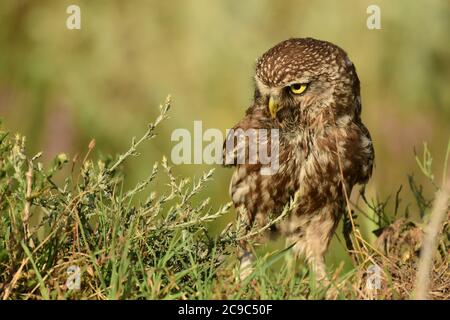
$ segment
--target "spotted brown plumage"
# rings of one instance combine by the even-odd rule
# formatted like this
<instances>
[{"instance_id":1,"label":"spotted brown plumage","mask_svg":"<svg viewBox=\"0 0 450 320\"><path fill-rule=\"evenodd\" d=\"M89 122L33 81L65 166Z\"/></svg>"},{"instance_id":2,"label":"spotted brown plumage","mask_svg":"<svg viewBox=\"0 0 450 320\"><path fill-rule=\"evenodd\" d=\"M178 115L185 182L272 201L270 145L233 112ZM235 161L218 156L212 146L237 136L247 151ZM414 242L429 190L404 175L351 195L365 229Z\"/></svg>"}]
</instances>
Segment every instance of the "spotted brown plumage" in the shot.
<instances>
[{"instance_id":1,"label":"spotted brown plumage","mask_svg":"<svg viewBox=\"0 0 450 320\"><path fill-rule=\"evenodd\" d=\"M232 156L235 169L230 186L230 195L240 217L246 224L247 230L257 221L263 224L268 222L269 214L276 216L295 194L298 199L298 206L269 232L283 235L289 243L295 243L293 250L298 255L304 255L321 278L325 275L324 255L338 223L345 209L345 191L349 195L354 185L366 183L371 176L374 157L374 152L369 132L361 120L360 83L354 66L343 49L331 43L310 38L301 38L283 41L267 51L258 60L256 66L254 100L243 118L235 125L233 129L279 129L279 169L274 175L261 175L261 163L236 163L237 151ZM247 243L242 241L240 251L241 264L248 265L251 260ZM307 89L296 95L302 85Z\"/></svg>"}]
</instances>

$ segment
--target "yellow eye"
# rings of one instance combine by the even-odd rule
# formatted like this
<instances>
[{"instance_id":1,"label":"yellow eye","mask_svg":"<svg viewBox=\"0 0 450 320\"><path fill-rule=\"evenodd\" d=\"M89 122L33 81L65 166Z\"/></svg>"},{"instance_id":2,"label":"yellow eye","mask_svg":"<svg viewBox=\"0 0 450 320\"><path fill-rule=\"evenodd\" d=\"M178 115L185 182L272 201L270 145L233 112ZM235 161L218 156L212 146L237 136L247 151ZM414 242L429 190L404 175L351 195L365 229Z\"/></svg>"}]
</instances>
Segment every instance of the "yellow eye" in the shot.
<instances>
[{"instance_id":1,"label":"yellow eye","mask_svg":"<svg viewBox=\"0 0 450 320\"><path fill-rule=\"evenodd\" d=\"M304 92L307 88L307 84L297 83L290 85L290 88L291 92L298 95Z\"/></svg>"}]
</instances>

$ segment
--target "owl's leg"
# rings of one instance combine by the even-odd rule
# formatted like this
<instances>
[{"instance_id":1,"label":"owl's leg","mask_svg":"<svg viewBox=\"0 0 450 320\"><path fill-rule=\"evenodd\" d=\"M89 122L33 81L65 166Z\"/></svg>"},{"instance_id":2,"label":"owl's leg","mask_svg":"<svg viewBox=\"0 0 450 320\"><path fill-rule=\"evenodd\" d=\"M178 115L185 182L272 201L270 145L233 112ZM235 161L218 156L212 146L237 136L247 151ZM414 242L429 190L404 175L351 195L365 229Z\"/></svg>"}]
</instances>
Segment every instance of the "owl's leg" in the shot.
<instances>
[{"instance_id":1,"label":"owl's leg","mask_svg":"<svg viewBox=\"0 0 450 320\"><path fill-rule=\"evenodd\" d=\"M317 282L327 289L325 296L326 299L335 299L338 295L338 291L327 276L325 261L324 257L328 248L329 244L336 229L339 218L332 214L334 208L324 208L315 216L310 220L305 229L305 233L304 238L293 247L304 254L308 262Z\"/></svg>"},{"instance_id":2,"label":"owl's leg","mask_svg":"<svg viewBox=\"0 0 450 320\"><path fill-rule=\"evenodd\" d=\"M238 245L237 256L239 260L239 276L241 281L248 277L254 270L253 263L255 259L252 250L251 246L247 240L240 240ZM243 236L247 235L251 228L252 222L249 215L244 207L240 207L238 210L238 235Z\"/></svg>"},{"instance_id":3,"label":"owl's leg","mask_svg":"<svg viewBox=\"0 0 450 320\"><path fill-rule=\"evenodd\" d=\"M245 279L252 273L254 269L253 267L253 263L255 259L253 254L248 246L248 243L245 242L240 244L238 249L239 267L239 276L241 281Z\"/></svg>"},{"instance_id":4,"label":"owl's leg","mask_svg":"<svg viewBox=\"0 0 450 320\"><path fill-rule=\"evenodd\" d=\"M325 261L324 257L329 245L331 239L337 226L337 222L334 217L332 208L328 207L325 207L314 215L313 216L301 217L297 220L295 230L289 238L290 243L296 243L293 247L294 255L298 257L303 255L310 266L311 270L315 275L318 282L327 283L327 278Z\"/></svg>"},{"instance_id":5,"label":"owl's leg","mask_svg":"<svg viewBox=\"0 0 450 320\"><path fill-rule=\"evenodd\" d=\"M295 241L295 245L293 247L293 255L288 256L287 261L288 268L291 272L295 272L294 268L296 260L301 257L305 258L315 276L317 281L321 281L326 280L326 267L324 257L325 252L316 245L314 245L312 239L306 240L302 237L297 238L296 241L291 237L288 242L292 244Z\"/></svg>"}]
</instances>

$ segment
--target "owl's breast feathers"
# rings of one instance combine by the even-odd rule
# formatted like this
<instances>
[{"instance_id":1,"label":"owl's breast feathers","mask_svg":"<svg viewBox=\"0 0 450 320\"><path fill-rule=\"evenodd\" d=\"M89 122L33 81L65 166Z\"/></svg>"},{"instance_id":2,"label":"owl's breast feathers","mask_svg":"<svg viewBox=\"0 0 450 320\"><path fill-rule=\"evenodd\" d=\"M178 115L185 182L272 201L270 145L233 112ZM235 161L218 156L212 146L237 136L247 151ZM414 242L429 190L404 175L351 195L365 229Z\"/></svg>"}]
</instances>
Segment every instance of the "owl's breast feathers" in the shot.
<instances>
[{"instance_id":1,"label":"owl's breast feathers","mask_svg":"<svg viewBox=\"0 0 450 320\"><path fill-rule=\"evenodd\" d=\"M284 134L280 131L279 154L279 169L274 175L260 175L261 163L251 164L246 163L236 164L236 156L238 149L234 150L232 164L237 167L231 179L230 194L236 208L246 208L251 223L261 215L266 220L269 212L276 216L281 212L284 206L296 192L299 197L297 215L308 215L313 214L325 206L334 206L340 208L343 204L343 192L341 182L345 184L348 193L355 184L366 183L371 174L374 156L372 142L368 131L358 118L352 119L348 116L338 120L334 126L328 126L319 131L300 130L295 133ZM255 112L249 113L233 128L245 130L265 128L269 130L274 128L273 123L267 122L258 109L254 109ZM248 150L248 143L244 146Z\"/></svg>"}]
</instances>

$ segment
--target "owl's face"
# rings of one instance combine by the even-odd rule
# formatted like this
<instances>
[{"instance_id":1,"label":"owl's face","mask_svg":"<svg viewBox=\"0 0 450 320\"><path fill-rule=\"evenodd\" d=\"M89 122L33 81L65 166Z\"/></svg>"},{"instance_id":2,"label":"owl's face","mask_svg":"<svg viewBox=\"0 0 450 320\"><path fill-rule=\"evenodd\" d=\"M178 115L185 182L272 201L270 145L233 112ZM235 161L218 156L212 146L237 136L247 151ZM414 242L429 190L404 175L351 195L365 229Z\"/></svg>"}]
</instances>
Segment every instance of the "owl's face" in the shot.
<instances>
[{"instance_id":1,"label":"owl's face","mask_svg":"<svg viewBox=\"0 0 450 320\"><path fill-rule=\"evenodd\" d=\"M267 51L257 62L255 80L256 84L255 93L255 103L263 108L266 108L267 114L274 121L282 125L285 122L299 121L303 123L309 123L320 115L326 114L330 117L336 118L343 114L351 113L358 109L359 99L359 82L353 65L343 50L330 43L309 38L303 39L292 39L284 41Z\"/></svg>"}]
</instances>

